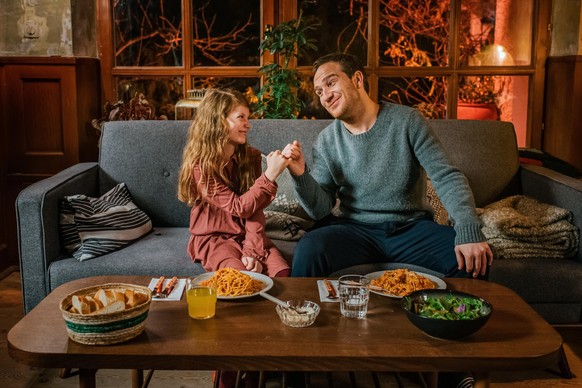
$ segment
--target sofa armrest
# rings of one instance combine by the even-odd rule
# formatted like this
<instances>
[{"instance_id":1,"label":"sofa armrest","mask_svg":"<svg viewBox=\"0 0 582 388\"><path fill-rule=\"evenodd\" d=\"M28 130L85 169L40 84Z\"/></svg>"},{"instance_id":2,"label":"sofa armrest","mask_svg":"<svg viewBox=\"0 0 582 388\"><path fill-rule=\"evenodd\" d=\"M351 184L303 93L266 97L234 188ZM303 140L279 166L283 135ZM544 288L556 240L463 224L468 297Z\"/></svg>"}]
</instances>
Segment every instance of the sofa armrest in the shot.
<instances>
[{"instance_id":1,"label":"sofa armrest","mask_svg":"<svg viewBox=\"0 0 582 388\"><path fill-rule=\"evenodd\" d=\"M519 172L520 176L521 192L525 195L546 203L566 209L572 212L573 216L573 222L582 232L582 181L565 175L541 166L529 165L522 164ZM582 263L582 246L579 247L578 253L574 260Z\"/></svg>"},{"instance_id":2,"label":"sofa armrest","mask_svg":"<svg viewBox=\"0 0 582 388\"><path fill-rule=\"evenodd\" d=\"M18 241L24 308L27 313L48 294L50 287L48 283L47 270L51 262L58 258L62 254L59 233L59 200L67 195L82 194L93 196L98 195L98 163L91 163L81 163L70 167L53 176L34 183L20 192L16 200L16 213L18 236Z\"/></svg>"}]
</instances>

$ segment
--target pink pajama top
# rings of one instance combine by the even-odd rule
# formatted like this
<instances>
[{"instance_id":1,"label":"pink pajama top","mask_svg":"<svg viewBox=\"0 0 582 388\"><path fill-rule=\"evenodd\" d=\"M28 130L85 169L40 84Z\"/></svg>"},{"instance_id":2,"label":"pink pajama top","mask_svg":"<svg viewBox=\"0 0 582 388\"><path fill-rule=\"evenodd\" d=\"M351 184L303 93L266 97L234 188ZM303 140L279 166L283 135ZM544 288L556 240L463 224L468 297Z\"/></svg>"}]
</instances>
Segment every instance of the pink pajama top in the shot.
<instances>
[{"instance_id":1,"label":"pink pajama top","mask_svg":"<svg viewBox=\"0 0 582 388\"><path fill-rule=\"evenodd\" d=\"M203 202L199 202L192 207L190 215L190 232L191 236L188 248L189 255L194 260L201 261L206 270L212 271L224 266L233 266L222 263L226 258L237 259L246 256L258 259L264 263L268 263L269 256L275 256L273 266L268 272L278 271L288 266L280 254L265 234L265 218L263 210L268 206L275 197L277 189L277 183L269 180L264 173L260 173L252 186L248 191L241 195L234 192L225 184L219 180L209 188L216 190ZM238 170L238 160L233 156L226 166L227 174L232 181L236 180L234 172ZM257 171L261 171L261 154L257 149L249 148L250 155ZM193 174L194 181L200 188L204 187L200 184L201 173L199 166L195 164Z\"/></svg>"}]
</instances>

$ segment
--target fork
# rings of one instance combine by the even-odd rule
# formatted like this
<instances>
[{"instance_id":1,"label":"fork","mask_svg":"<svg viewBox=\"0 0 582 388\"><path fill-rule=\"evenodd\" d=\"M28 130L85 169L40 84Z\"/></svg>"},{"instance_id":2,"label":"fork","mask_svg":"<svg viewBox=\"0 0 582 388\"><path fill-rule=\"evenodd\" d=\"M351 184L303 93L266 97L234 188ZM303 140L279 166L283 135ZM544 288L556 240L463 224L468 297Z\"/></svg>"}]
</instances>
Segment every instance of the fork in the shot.
<instances>
[{"instance_id":1,"label":"fork","mask_svg":"<svg viewBox=\"0 0 582 388\"><path fill-rule=\"evenodd\" d=\"M328 292L327 299L336 299L338 298L337 293L330 280L328 279L324 279L323 282Z\"/></svg>"},{"instance_id":2,"label":"fork","mask_svg":"<svg viewBox=\"0 0 582 388\"><path fill-rule=\"evenodd\" d=\"M164 287L165 276L160 276L154 288L152 295L153 298L160 298Z\"/></svg>"}]
</instances>

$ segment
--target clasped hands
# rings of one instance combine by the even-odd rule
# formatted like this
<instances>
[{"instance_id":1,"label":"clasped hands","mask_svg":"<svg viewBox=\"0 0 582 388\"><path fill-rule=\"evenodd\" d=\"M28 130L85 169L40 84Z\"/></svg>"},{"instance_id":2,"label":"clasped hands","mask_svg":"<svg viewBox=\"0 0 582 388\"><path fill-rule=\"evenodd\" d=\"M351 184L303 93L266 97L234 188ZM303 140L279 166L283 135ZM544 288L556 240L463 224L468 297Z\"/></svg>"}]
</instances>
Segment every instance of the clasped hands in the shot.
<instances>
[{"instance_id":1,"label":"clasped hands","mask_svg":"<svg viewBox=\"0 0 582 388\"><path fill-rule=\"evenodd\" d=\"M274 182L278 176L288 167L291 173L296 176L302 175L305 170L305 161L303 155L301 144L296 140L291 143L286 145L283 151L277 150L271 152L266 156L267 167L265 174L268 179Z\"/></svg>"}]
</instances>

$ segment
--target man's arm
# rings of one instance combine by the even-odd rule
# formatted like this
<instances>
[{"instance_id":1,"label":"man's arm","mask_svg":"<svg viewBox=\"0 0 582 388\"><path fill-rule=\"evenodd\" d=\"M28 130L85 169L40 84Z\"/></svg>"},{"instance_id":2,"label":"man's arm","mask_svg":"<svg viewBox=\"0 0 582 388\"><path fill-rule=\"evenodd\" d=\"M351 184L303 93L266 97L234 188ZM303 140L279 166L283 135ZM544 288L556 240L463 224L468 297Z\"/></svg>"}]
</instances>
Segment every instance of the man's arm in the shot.
<instances>
[{"instance_id":1,"label":"man's arm","mask_svg":"<svg viewBox=\"0 0 582 388\"><path fill-rule=\"evenodd\" d=\"M310 217L316 220L321 219L329 214L335 203L335 190L328 191L317 181L313 178L306 165L301 144L297 140L286 146L283 151L283 155L291 159L291 162L288 167L293 179L293 184L300 203ZM314 148L314 161L317 160L317 152Z\"/></svg>"}]
</instances>

